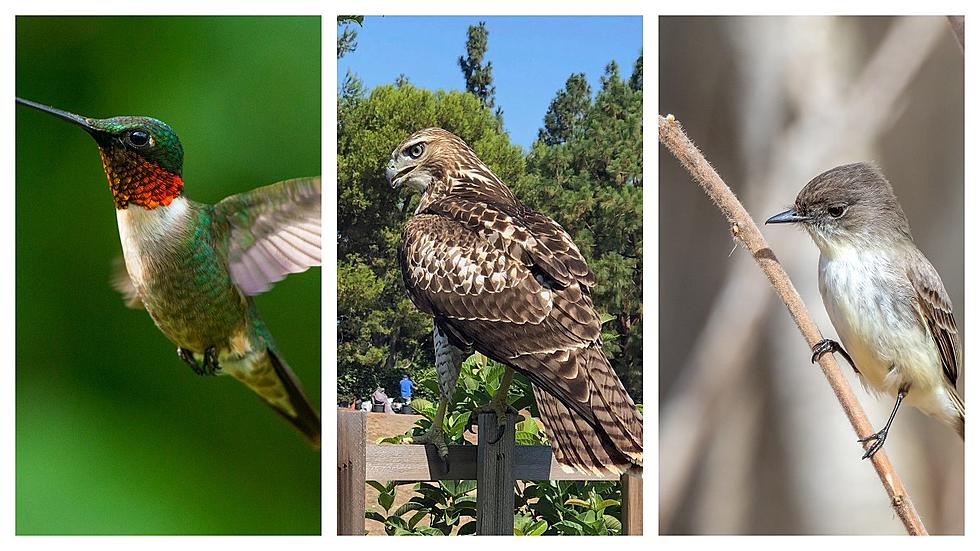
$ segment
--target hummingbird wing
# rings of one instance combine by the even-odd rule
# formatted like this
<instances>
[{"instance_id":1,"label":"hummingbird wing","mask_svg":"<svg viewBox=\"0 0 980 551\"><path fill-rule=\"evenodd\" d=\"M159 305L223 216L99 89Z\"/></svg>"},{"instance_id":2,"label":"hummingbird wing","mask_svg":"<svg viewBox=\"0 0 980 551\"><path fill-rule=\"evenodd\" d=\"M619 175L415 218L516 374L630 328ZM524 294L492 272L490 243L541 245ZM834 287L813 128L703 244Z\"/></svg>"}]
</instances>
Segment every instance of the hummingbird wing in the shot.
<instances>
[{"instance_id":1,"label":"hummingbird wing","mask_svg":"<svg viewBox=\"0 0 980 551\"><path fill-rule=\"evenodd\" d=\"M319 177L287 180L228 197L215 205L215 220L227 222L229 228L228 257L231 277L245 295L253 296L262 293L291 273L298 273L321 264L321 182Z\"/></svg>"},{"instance_id":2,"label":"hummingbird wing","mask_svg":"<svg viewBox=\"0 0 980 551\"><path fill-rule=\"evenodd\" d=\"M122 256L113 259L112 272L110 283L113 288L122 294L125 306L136 309L145 308L141 299L130 277Z\"/></svg>"},{"instance_id":3,"label":"hummingbird wing","mask_svg":"<svg viewBox=\"0 0 980 551\"><path fill-rule=\"evenodd\" d=\"M919 261L909 263L908 277L916 294L918 311L925 326L932 336L938 348L944 373L951 386L955 388L961 363L960 341L950 299L936 270L920 252Z\"/></svg>"}]
</instances>

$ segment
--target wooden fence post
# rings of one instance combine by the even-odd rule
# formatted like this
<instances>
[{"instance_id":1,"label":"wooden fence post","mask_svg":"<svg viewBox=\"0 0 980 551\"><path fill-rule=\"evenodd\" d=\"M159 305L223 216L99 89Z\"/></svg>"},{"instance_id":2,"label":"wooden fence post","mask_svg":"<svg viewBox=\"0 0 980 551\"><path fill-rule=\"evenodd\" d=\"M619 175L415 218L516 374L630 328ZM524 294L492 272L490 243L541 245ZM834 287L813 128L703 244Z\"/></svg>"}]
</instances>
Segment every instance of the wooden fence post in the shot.
<instances>
[{"instance_id":1,"label":"wooden fence post","mask_svg":"<svg viewBox=\"0 0 980 551\"><path fill-rule=\"evenodd\" d=\"M477 524L476 535L514 535L515 494L515 480L513 470L513 465L515 454L515 415L508 413L504 435L494 444L488 443L497 433L497 419L495 413L480 413L478 419L477 480Z\"/></svg>"},{"instance_id":2,"label":"wooden fence post","mask_svg":"<svg viewBox=\"0 0 980 551\"><path fill-rule=\"evenodd\" d=\"M621 508L622 520L622 535L643 535L643 482L641 477L629 473L621 475L622 503Z\"/></svg>"},{"instance_id":3,"label":"wooden fence post","mask_svg":"<svg viewBox=\"0 0 980 551\"><path fill-rule=\"evenodd\" d=\"M365 498L367 414L362 412L338 411L337 424L337 525L338 535L365 535Z\"/></svg>"}]
</instances>

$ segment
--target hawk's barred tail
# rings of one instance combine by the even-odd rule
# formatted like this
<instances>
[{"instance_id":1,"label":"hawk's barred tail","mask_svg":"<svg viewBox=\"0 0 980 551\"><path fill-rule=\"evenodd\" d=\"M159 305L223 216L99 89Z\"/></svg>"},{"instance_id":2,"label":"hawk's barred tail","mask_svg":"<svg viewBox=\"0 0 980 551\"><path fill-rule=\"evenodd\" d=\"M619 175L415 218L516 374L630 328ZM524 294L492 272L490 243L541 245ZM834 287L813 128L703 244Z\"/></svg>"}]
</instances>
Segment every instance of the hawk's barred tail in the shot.
<instances>
[{"instance_id":1,"label":"hawk's barred tail","mask_svg":"<svg viewBox=\"0 0 980 551\"><path fill-rule=\"evenodd\" d=\"M267 353L271 366L284 389L288 400L294 411L289 412L271 402L267 401L271 407L303 435L315 449L319 449L321 445L321 421L318 413L303 391L297 378L281 358L269 348Z\"/></svg>"},{"instance_id":2,"label":"hawk's barred tail","mask_svg":"<svg viewBox=\"0 0 980 551\"><path fill-rule=\"evenodd\" d=\"M590 474L601 474L606 471L621 475L633 466L642 466L642 417L599 348L587 348L576 351L588 356L585 363L590 367L585 373L589 378L589 405L593 416L585 416L574 410L553 394L535 385L534 391L540 414L557 462L566 467Z\"/></svg>"}]
</instances>

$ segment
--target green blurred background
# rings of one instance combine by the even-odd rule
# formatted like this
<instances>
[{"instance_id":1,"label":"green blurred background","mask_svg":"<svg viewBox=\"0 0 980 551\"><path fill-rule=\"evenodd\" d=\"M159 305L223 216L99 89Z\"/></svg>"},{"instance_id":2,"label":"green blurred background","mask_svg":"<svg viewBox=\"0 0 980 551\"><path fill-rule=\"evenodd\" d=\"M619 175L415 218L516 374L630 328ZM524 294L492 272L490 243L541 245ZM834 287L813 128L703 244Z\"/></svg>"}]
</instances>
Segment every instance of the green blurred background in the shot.
<instances>
[{"instance_id":1,"label":"green blurred background","mask_svg":"<svg viewBox=\"0 0 980 551\"><path fill-rule=\"evenodd\" d=\"M283 534L320 532L320 455L247 389L230 378L201 378L176 358L174 347L156 328L145 311L127 309L109 283L111 260L121 254L115 215L95 143L84 131L46 115L19 106L16 111L16 525L18 534ZM88 116L149 115L168 122L179 134L185 150L185 193L194 200L208 202L286 178L320 174L321 23L319 17L18 17L16 21L16 92L20 96ZM282 281L256 302L285 356L315 403L320 404L320 269L314 269Z\"/></svg>"}]
</instances>

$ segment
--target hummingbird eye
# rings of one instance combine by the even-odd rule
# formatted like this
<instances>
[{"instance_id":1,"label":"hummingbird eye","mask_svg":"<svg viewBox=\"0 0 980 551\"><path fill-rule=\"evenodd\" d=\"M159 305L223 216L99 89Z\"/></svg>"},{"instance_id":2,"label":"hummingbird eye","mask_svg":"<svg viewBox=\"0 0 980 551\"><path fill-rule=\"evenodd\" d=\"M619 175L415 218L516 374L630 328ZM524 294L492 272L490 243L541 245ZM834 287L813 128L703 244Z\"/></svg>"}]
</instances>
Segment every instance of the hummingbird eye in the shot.
<instances>
[{"instance_id":1,"label":"hummingbird eye","mask_svg":"<svg viewBox=\"0 0 980 551\"><path fill-rule=\"evenodd\" d=\"M140 148L147 146L151 140L148 132L141 130L133 130L127 134L126 139L128 143L135 147Z\"/></svg>"},{"instance_id":2,"label":"hummingbird eye","mask_svg":"<svg viewBox=\"0 0 980 551\"><path fill-rule=\"evenodd\" d=\"M836 205L828 207L827 211L828 215L832 218L840 218L844 213L847 208L843 205Z\"/></svg>"},{"instance_id":3,"label":"hummingbird eye","mask_svg":"<svg viewBox=\"0 0 980 551\"><path fill-rule=\"evenodd\" d=\"M424 143L418 143L413 145L408 152L408 154L411 158L416 159L420 157L424 151Z\"/></svg>"}]
</instances>

